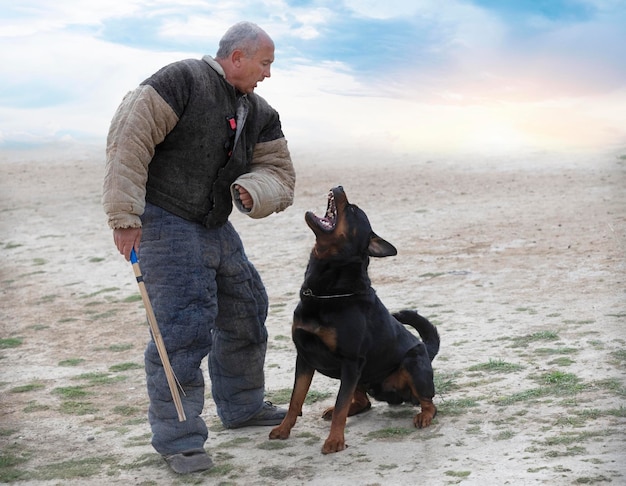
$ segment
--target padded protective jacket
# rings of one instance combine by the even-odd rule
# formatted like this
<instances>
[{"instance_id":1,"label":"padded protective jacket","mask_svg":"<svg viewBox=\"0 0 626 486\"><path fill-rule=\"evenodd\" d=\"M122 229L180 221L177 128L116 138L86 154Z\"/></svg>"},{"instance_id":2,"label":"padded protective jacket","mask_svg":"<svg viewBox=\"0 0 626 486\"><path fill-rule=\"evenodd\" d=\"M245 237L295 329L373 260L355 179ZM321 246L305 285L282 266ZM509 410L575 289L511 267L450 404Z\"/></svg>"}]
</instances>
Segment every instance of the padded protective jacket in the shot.
<instances>
[{"instance_id":1,"label":"padded protective jacket","mask_svg":"<svg viewBox=\"0 0 626 486\"><path fill-rule=\"evenodd\" d=\"M112 121L107 140L106 164L103 195L103 205L111 228L141 227L140 217L147 201L183 218L210 227L220 226L226 222L231 212L235 184L239 184L251 194L255 205L248 212L239 203L238 208L256 219L283 210L293 203L295 173L277 112L262 98L254 94L242 94L226 81L222 67L208 55L201 60L188 59L165 66L124 98Z\"/></svg>"}]
</instances>

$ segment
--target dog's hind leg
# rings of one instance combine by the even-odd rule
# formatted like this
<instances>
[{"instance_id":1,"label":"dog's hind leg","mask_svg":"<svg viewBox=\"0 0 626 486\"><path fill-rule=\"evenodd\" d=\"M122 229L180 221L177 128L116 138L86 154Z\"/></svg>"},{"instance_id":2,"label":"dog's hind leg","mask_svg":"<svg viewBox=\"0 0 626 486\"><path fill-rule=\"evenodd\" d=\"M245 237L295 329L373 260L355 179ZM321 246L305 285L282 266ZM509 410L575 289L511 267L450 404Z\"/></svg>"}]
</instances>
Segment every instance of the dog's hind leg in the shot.
<instances>
[{"instance_id":1,"label":"dog's hind leg","mask_svg":"<svg viewBox=\"0 0 626 486\"><path fill-rule=\"evenodd\" d=\"M415 427L420 428L429 426L436 415L437 410L432 400L435 394L433 375L430 359L426 350L425 346L422 344L414 348L405 358L403 365L406 371L410 376L410 381L409 385L411 392L412 402L420 405L421 409L420 413L416 414L413 421Z\"/></svg>"},{"instance_id":2,"label":"dog's hind leg","mask_svg":"<svg viewBox=\"0 0 626 486\"><path fill-rule=\"evenodd\" d=\"M280 425L271 430L269 436L270 439L287 439L296 422L298 416L302 415L302 408L314 375L315 369L298 356L296 360L296 368L294 385L289 406L288 411Z\"/></svg>"},{"instance_id":3,"label":"dog's hind leg","mask_svg":"<svg viewBox=\"0 0 626 486\"><path fill-rule=\"evenodd\" d=\"M353 396L348 412L348 416L353 416L368 411L371 407L371 403L366 392L365 387L361 386L358 386ZM323 412L322 417L325 420L331 420L333 415L334 407L329 407Z\"/></svg>"}]
</instances>

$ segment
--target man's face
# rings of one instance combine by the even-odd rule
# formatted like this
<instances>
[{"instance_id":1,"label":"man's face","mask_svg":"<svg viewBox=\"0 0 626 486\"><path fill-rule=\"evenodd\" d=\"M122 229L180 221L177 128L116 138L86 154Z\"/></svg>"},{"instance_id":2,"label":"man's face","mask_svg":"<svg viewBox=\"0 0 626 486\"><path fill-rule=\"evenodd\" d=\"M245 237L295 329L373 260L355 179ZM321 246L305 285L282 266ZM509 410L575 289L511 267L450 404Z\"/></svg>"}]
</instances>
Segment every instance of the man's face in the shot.
<instances>
[{"instance_id":1,"label":"man's face","mask_svg":"<svg viewBox=\"0 0 626 486\"><path fill-rule=\"evenodd\" d=\"M271 76L270 68L274 58L274 45L270 38L262 38L259 43L259 48L253 56L249 57L242 53L235 62L236 68L232 76L229 80L238 90L244 93L252 93L256 87L258 83Z\"/></svg>"}]
</instances>

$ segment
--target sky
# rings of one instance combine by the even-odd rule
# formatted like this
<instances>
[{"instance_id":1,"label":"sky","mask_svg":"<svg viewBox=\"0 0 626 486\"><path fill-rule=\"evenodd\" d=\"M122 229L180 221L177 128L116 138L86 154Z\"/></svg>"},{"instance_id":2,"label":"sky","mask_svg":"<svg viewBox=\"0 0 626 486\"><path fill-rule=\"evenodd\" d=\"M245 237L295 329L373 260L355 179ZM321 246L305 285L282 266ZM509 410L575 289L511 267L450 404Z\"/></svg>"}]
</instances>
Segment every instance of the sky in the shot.
<instances>
[{"instance_id":1,"label":"sky","mask_svg":"<svg viewBox=\"0 0 626 486\"><path fill-rule=\"evenodd\" d=\"M109 123L123 96L160 67L180 59L214 55L219 39L229 26L240 20L254 21L270 34L277 48L271 76L255 90L280 112L283 129L291 147L323 149L371 149L406 154L440 150L463 151L590 148L626 143L626 0L242 0L235 2L204 0L163 1L159 0L0 0L0 150L50 145L105 144Z\"/></svg>"}]
</instances>

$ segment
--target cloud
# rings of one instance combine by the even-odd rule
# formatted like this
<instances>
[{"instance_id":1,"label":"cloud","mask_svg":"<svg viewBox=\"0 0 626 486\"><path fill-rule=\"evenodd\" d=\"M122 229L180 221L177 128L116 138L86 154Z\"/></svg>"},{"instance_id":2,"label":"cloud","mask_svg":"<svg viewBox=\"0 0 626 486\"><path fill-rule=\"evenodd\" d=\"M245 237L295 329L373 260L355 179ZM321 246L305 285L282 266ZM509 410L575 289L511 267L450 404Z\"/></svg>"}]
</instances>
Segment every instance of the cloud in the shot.
<instances>
[{"instance_id":1,"label":"cloud","mask_svg":"<svg viewBox=\"0 0 626 486\"><path fill-rule=\"evenodd\" d=\"M405 1L347 0L343 1L247 0L237 3L210 1L118 0L85 2L81 0L23 0L7 6L0 21L0 62L5 67L0 83L0 147L12 141L104 140L111 116L124 94L160 67L175 60L214 53L222 33L245 13L273 36L277 49L272 78L261 84L257 91L279 109L286 131L293 143L366 144L402 151L438 146L463 148L484 145L603 143L626 138L625 115L614 107L623 106L626 89L626 44L620 41L626 21L626 7L613 0L534 2L499 2L495 0Z\"/></svg>"}]
</instances>

